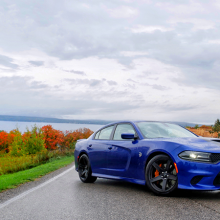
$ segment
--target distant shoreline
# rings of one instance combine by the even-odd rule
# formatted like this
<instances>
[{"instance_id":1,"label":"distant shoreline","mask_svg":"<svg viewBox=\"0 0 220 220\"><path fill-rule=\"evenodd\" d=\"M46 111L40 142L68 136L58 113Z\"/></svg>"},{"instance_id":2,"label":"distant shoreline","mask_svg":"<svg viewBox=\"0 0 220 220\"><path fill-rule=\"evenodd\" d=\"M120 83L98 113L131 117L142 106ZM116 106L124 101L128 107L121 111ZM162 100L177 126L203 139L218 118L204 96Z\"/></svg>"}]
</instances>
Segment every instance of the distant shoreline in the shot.
<instances>
[{"instance_id":1,"label":"distant shoreline","mask_svg":"<svg viewBox=\"0 0 220 220\"><path fill-rule=\"evenodd\" d=\"M14 116L4 115L0 115L0 121L17 122L32 122L41 123L39 122L48 123L58 123L77 124L88 124L101 125L105 125L110 123L114 121L100 120L92 119L84 120L66 119L51 118L41 117L20 116ZM196 123L180 122L170 121L166 121L168 122L180 125L184 127L189 126L189 127L193 127L196 125L197 125ZM197 126L202 126L204 124L198 124L199 125Z\"/></svg>"},{"instance_id":2,"label":"distant shoreline","mask_svg":"<svg viewBox=\"0 0 220 220\"><path fill-rule=\"evenodd\" d=\"M14 116L4 115L0 115L0 121L5 121L22 122L36 122L53 123L63 123L80 124L93 124L104 125L109 123L112 121L98 120L92 120L94 119L88 120L80 120L66 119L50 118L42 117L38 117L20 116Z\"/></svg>"}]
</instances>

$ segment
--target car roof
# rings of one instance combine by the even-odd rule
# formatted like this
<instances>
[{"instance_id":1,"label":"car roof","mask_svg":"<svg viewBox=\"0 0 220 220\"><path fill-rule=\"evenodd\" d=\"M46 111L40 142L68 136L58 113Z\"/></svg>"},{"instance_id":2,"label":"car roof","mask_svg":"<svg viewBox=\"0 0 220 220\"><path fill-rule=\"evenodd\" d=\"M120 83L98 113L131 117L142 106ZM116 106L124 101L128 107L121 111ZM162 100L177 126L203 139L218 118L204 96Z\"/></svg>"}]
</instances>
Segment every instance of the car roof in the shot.
<instances>
[{"instance_id":1,"label":"car roof","mask_svg":"<svg viewBox=\"0 0 220 220\"><path fill-rule=\"evenodd\" d=\"M120 121L115 121L104 126L103 127L109 126L114 124L121 123L133 123L133 124L141 122L152 122L163 123L176 124L171 122L165 121L155 121L141 120L122 120Z\"/></svg>"}]
</instances>

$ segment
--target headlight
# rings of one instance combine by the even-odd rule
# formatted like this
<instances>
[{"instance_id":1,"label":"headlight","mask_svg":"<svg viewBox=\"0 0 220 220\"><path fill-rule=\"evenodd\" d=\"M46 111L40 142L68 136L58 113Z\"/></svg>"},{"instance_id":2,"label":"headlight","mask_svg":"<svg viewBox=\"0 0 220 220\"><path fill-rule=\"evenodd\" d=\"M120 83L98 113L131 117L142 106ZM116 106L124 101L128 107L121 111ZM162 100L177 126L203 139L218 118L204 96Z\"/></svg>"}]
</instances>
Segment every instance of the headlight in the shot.
<instances>
[{"instance_id":1,"label":"headlight","mask_svg":"<svg viewBox=\"0 0 220 220\"><path fill-rule=\"evenodd\" d=\"M198 152L192 151L183 151L183 152L179 154L179 157L182 159L195 161L206 162L212 162L210 158L211 153Z\"/></svg>"}]
</instances>

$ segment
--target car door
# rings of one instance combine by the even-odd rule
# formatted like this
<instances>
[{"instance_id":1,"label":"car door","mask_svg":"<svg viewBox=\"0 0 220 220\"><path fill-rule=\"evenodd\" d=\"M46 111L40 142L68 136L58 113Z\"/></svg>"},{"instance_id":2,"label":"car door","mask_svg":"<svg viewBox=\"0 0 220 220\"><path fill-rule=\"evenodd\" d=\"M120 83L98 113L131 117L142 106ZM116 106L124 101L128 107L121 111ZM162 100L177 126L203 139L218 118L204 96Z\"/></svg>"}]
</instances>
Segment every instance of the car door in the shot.
<instances>
[{"instance_id":1,"label":"car door","mask_svg":"<svg viewBox=\"0 0 220 220\"><path fill-rule=\"evenodd\" d=\"M112 147L108 148L108 152L107 156L108 164L107 162L108 170L109 175L133 178L135 176L136 170L136 164L138 160L138 156L137 149L139 141L137 140L126 140L121 138L121 134L124 133L131 133L135 134L136 132L133 126L129 123L121 123L116 126L111 142L111 146Z\"/></svg>"},{"instance_id":2,"label":"car door","mask_svg":"<svg viewBox=\"0 0 220 220\"><path fill-rule=\"evenodd\" d=\"M111 147L111 144L109 142L112 135L112 130L113 132L114 125L112 125L104 128L96 133L95 137L91 140L88 143L88 153L92 170L93 174L97 173L98 174L107 174L107 153L109 149L107 148Z\"/></svg>"}]
</instances>

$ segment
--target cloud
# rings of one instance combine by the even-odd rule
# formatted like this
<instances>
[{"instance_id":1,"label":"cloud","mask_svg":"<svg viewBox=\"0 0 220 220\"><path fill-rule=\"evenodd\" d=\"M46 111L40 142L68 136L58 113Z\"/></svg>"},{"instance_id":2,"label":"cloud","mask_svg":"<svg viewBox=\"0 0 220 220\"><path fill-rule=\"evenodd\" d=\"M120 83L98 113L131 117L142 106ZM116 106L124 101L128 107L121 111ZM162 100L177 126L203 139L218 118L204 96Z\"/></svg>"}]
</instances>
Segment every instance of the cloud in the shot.
<instances>
[{"instance_id":1,"label":"cloud","mask_svg":"<svg viewBox=\"0 0 220 220\"><path fill-rule=\"evenodd\" d=\"M43 66L44 65L44 61L29 61L29 63L35 66Z\"/></svg>"},{"instance_id":2,"label":"cloud","mask_svg":"<svg viewBox=\"0 0 220 220\"><path fill-rule=\"evenodd\" d=\"M64 70L64 71L76 74L81 75L86 75L86 73L82 71L68 70Z\"/></svg>"},{"instance_id":3,"label":"cloud","mask_svg":"<svg viewBox=\"0 0 220 220\"><path fill-rule=\"evenodd\" d=\"M68 97L59 96L56 95L57 90L62 90L62 88L56 88L52 86L39 81L35 81L33 77L24 77L19 76L15 77L0 77L0 86L4 92L4 99L3 97L0 99L2 107L0 110L0 114L5 114L36 116L59 117L62 115L76 115L81 116L85 115L86 118L94 118L93 114L108 114L112 112L115 108L121 111L128 109L133 109L138 108L133 105L126 102L113 101L109 103L104 100L97 98L93 97L94 93L91 94L87 93L83 93L77 96L72 95L70 100ZM93 87L96 82L98 81L92 80L88 83ZM104 94L110 96L114 94L106 93Z\"/></svg>"},{"instance_id":4,"label":"cloud","mask_svg":"<svg viewBox=\"0 0 220 220\"><path fill-rule=\"evenodd\" d=\"M77 116L90 113L94 116L100 112L112 112L115 118L121 115L125 117L156 117L154 113L159 111L158 118L181 118L194 120L190 115L194 115L195 120L203 120L200 115L206 115L207 111L211 111L210 115L218 115L218 109L215 104L219 102L220 60L220 31L219 27L220 9L218 1L209 2L196 0L164 1L136 0L138 1L122 0L102 1L98 0L72 1L64 1L54 0L53 4L48 1L31 1L13 0L11 2L1 1L0 6L0 28L1 34L0 45L0 66L2 86L7 91L6 95L13 104L13 108L9 108L9 103L6 112L21 109L28 114L41 114L45 112L58 115L70 115L72 110ZM25 101L23 97L28 96L27 111L13 97L13 92L18 100ZM193 106L185 110L184 106ZM168 111L164 115L161 110ZM72 106L73 101L78 107ZM8 75L12 78L2 78ZM170 103L165 106L164 101ZM85 107L89 103L91 108ZM147 102L148 108L144 109ZM61 108L59 104L66 107ZM116 106L114 111L112 105ZM38 101L40 105L35 105ZM197 116L193 112L198 112Z\"/></svg>"},{"instance_id":5,"label":"cloud","mask_svg":"<svg viewBox=\"0 0 220 220\"><path fill-rule=\"evenodd\" d=\"M112 86L117 85L117 82L113 81L114 80L110 80L106 82L110 85L114 85Z\"/></svg>"},{"instance_id":6,"label":"cloud","mask_svg":"<svg viewBox=\"0 0 220 220\"><path fill-rule=\"evenodd\" d=\"M12 62L15 61L11 58L3 55L0 55L0 65L1 65L8 68L13 69L18 69L19 66L16 64Z\"/></svg>"},{"instance_id":7,"label":"cloud","mask_svg":"<svg viewBox=\"0 0 220 220\"><path fill-rule=\"evenodd\" d=\"M100 80L96 79L66 79L64 80L72 85L74 84L75 85L87 85L91 87L101 86L104 85L105 81L108 85L112 86L117 85L117 82L116 82L112 80L108 80L104 79Z\"/></svg>"}]
</instances>

